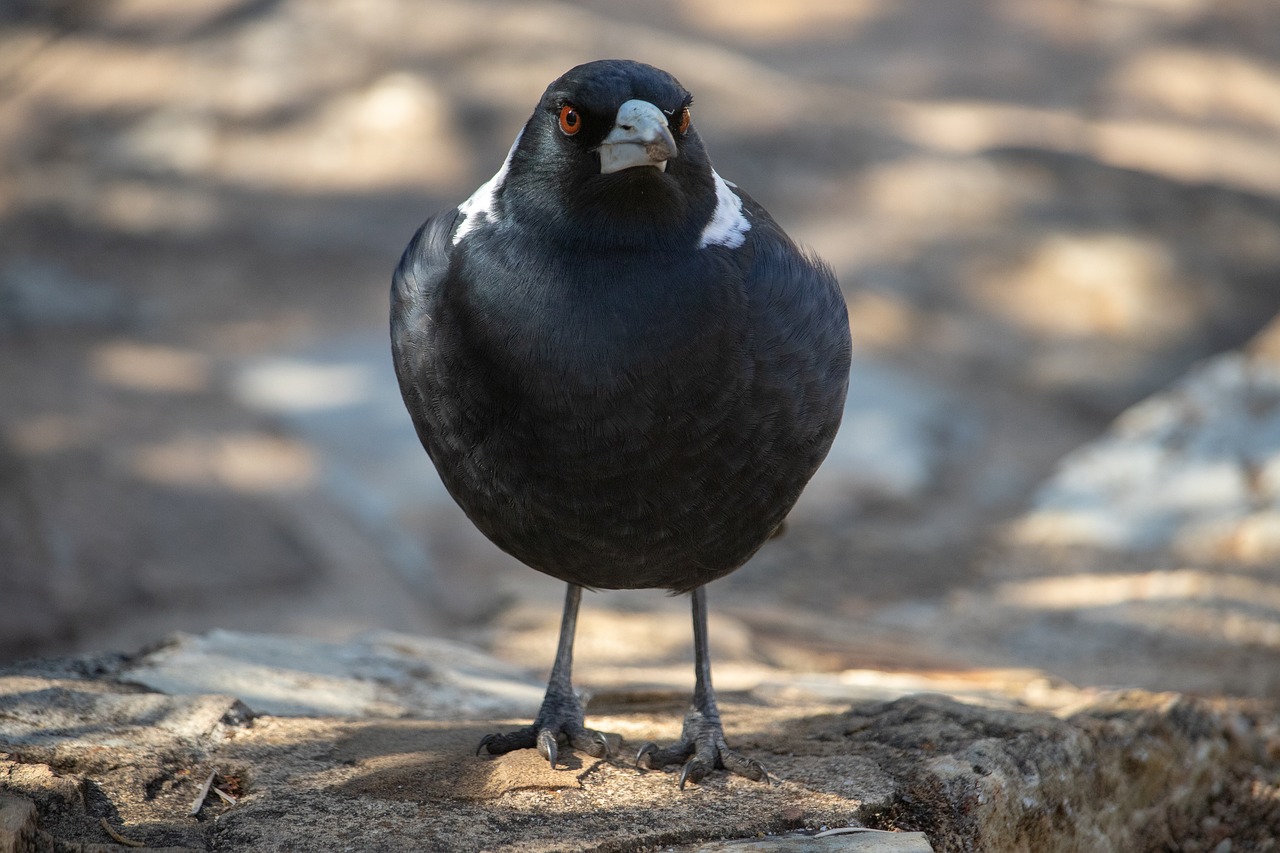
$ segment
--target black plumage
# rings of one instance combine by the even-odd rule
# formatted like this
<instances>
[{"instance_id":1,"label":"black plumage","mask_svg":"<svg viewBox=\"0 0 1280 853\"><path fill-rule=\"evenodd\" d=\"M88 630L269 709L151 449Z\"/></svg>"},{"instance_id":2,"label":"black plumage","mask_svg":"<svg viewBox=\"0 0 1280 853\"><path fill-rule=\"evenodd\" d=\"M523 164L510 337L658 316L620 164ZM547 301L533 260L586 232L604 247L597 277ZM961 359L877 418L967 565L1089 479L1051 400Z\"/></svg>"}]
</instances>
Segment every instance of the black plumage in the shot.
<instances>
[{"instance_id":1,"label":"black plumage","mask_svg":"<svg viewBox=\"0 0 1280 853\"><path fill-rule=\"evenodd\" d=\"M536 745L554 765L557 739L600 756L607 750L603 737L586 729L569 679L579 588L659 588L694 593L697 688L682 742L667 750L642 748L640 762L655 765L687 760L680 784L719 766L764 779L760 764L740 758L725 747L706 660L704 585L740 567L776 531L830 447L844 406L850 355L847 316L837 283L826 265L799 249L757 203L714 173L689 114L690 95L672 76L649 65L603 60L574 68L549 86L497 175L461 206L429 219L410 242L393 277L391 327L394 362L405 402L419 436L451 495L490 540L531 567L570 583L559 651L542 711L533 726L482 742L492 753Z\"/></svg>"}]
</instances>

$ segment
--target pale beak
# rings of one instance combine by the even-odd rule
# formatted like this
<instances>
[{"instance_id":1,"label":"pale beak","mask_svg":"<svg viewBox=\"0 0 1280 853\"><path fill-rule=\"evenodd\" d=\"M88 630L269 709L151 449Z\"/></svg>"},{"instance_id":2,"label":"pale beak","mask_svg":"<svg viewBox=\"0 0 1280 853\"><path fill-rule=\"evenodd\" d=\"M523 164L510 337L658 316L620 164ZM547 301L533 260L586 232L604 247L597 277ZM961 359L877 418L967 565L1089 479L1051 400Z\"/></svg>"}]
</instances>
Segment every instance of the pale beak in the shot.
<instances>
[{"instance_id":1,"label":"pale beak","mask_svg":"<svg viewBox=\"0 0 1280 853\"><path fill-rule=\"evenodd\" d=\"M614 126L599 147L601 174L608 174L638 166L650 166L665 171L667 161L677 156L676 142L668 127L668 117L652 103L637 99L632 99L622 104L618 111Z\"/></svg>"}]
</instances>

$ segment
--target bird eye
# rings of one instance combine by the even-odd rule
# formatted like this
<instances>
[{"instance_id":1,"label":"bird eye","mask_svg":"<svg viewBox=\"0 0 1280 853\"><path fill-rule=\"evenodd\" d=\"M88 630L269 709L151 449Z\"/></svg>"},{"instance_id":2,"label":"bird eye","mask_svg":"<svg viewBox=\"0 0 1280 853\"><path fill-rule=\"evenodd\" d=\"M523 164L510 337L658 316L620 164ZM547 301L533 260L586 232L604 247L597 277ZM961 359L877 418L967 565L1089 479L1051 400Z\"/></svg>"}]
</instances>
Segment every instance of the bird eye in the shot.
<instances>
[{"instance_id":1,"label":"bird eye","mask_svg":"<svg viewBox=\"0 0 1280 853\"><path fill-rule=\"evenodd\" d=\"M679 118L678 128L679 134L684 135L687 131L691 122L691 114L689 108L685 107L682 111Z\"/></svg>"},{"instance_id":2,"label":"bird eye","mask_svg":"<svg viewBox=\"0 0 1280 853\"><path fill-rule=\"evenodd\" d=\"M563 133L570 136L575 135L581 130L582 122L580 115L571 105L566 104L561 109L559 115L559 126Z\"/></svg>"}]
</instances>

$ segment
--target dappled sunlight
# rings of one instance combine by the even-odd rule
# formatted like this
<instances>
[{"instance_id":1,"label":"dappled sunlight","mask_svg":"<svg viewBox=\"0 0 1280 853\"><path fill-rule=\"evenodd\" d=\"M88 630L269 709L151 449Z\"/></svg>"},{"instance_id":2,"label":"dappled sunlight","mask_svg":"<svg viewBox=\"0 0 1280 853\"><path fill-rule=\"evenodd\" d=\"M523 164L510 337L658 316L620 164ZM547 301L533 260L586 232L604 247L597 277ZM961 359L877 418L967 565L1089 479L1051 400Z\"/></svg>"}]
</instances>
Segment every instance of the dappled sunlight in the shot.
<instances>
[{"instance_id":1,"label":"dappled sunlight","mask_svg":"<svg viewBox=\"0 0 1280 853\"><path fill-rule=\"evenodd\" d=\"M509 658L542 670L553 656L558 610L525 619L532 597L514 578L532 573L484 542L449 501L402 410L386 350L386 284L399 252L423 216L461 200L494 171L546 83L575 63L605 55L628 55L672 70L697 96L693 117L717 166L834 266L847 293L857 360L843 432L788 535L724 585L798 614L797 649L814 636L817 611L840 623L824 640L832 670L867 666L868 649L892 647L915 667L948 617L932 603L976 584L986 547L1165 549L1196 573L1219 561L1261 570L1280 561L1280 475L1274 450L1240 459L1174 437L1157 451L1109 446L1027 511L1031 493L1066 451L1093 439L1115 415L1214 351L1236 347L1275 311L1274 269L1280 262L1280 68L1243 31L1265 9L1192 0L928 3L824 0L806 5L708 0L641 6L611 0L558 4L442 0L426 10L406 0L330 4L122 0L70 19L23 11L1 32L0 211L13 226L0 257L0 342L9 348L8 384L25 387L0 424L32 506L28 552L58 569L51 627L83 645L101 642L104 616L67 605L110 588L132 641L191 615L138 620L179 600L208 619L273 620L277 600L295 605L286 629L343 630L388 619L389 606L436 608L452 623L402 621L409 629L478 630ZM1132 572L1109 582L1009 580L997 603L1051 623L1073 613L1165 625L1187 637L1170 604L1223 616L1219 642L1275 642L1247 600L1275 601L1261 577L1215 586L1205 577L1156 579L1157 595ZM687 607L666 603L583 612L580 664L604 686L643 682L686 690L692 680ZM721 684L743 689L822 656L772 657L746 619L713 625ZM101 309L72 329L56 294L9 257L54 257L81 309L86 270L127 295L130 311ZM966 690L958 663L954 683L935 673L897 680L849 670L848 690ZM18 277L52 309L5 325ZM1012 643L992 665L1032 665ZM68 366L14 367L63 352ZM967 633L946 650L959 662L972 648ZM307 585L327 591L323 609L304 599Z\"/></svg>"},{"instance_id":2,"label":"dappled sunlight","mask_svg":"<svg viewBox=\"0 0 1280 853\"><path fill-rule=\"evenodd\" d=\"M320 108L286 124L238 133L220 144L211 173L232 184L310 192L340 190L407 190L444 192L454 188L459 174L465 174L472 165L452 123L453 105L428 79L393 73L331 101Z\"/></svg>"},{"instance_id":3,"label":"dappled sunlight","mask_svg":"<svg viewBox=\"0 0 1280 853\"><path fill-rule=\"evenodd\" d=\"M1268 566L1280 561L1280 506L1246 512L1240 515L1223 518L1215 518L1190 524L1174 538L1173 550L1190 558L1213 562L1233 562L1249 566ZM1275 469L1277 460L1273 460L1271 467Z\"/></svg>"},{"instance_id":4,"label":"dappled sunlight","mask_svg":"<svg viewBox=\"0 0 1280 853\"><path fill-rule=\"evenodd\" d=\"M1193 127L1166 121L1113 120L1097 122L1091 129L1090 140L1084 152L1112 165L1155 173L1178 181L1219 184L1251 192L1280 194L1280 142L1274 135L1225 129L1217 127Z\"/></svg>"},{"instance_id":5,"label":"dappled sunlight","mask_svg":"<svg viewBox=\"0 0 1280 853\"><path fill-rule=\"evenodd\" d=\"M64 185L33 187L26 200L30 203L64 206L80 220L124 233L149 234L196 233L214 227L223 221L217 204L203 188L161 185L141 180L117 180L102 184L76 179Z\"/></svg>"},{"instance_id":6,"label":"dappled sunlight","mask_svg":"<svg viewBox=\"0 0 1280 853\"><path fill-rule=\"evenodd\" d=\"M1088 156L1108 165L1150 172L1181 182L1216 183L1247 191L1280 194L1280 144L1272 134L1208 125L1204 126L1160 119L1089 118L1076 111L980 101L920 101L896 103L893 111L895 125L903 136L923 148L968 154L994 148L1027 146Z\"/></svg>"},{"instance_id":7,"label":"dappled sunlight","mask_svg":"<svg viewBox=\"0 0 1280 853\"><path fill-rule=\"evenodd\" d=\"M56 40L37 40L26 50L34 61L15 67L6 85L13 95L0 105L0 140L9 151L25 153L28 162L0 182L0 205L70 210L79 220L128 233L192 233L229 224L222 195L228 192L296 193L313 196L336 192L460 192L473 165L455 119L456 106L431 78L394 71L370 78L358 61L359 52L325 47L331 62L309 65L280 47L298 40L322 42L340 36L321 27L298 31L286 17L249 26L225 47L231 54L160 42L143 50L128 40L102 37L89 29L72 29ZM113 4L110 19L115 26L166 29L171 15L146 3ZM0 35L0 49L23 49L22 27ZM65 128L56 146L44 142L55 126ZM183 7L188 24L203 13Z\"/></svg>"},{"instance_id":8,"label":"dappled sunlight","mask_svg":"<svg viewBox=\"0 0 1280 853\"><path fill-rule=\"evenodd\" d=\"M1040 487L1031 509L1010 528L1013 540L1025 544L1060 545L1084 544L1107 548L1168 549L1191 557L1240 560L1259 564L1280 559L1280 440L1280 371L1265 358L1230 353L1203 365L1168 391L1129 410L1116 422L1109 434L1065 457L1055 475Z\"/></svg>"},{"instance_id":9,"label":"dappled sunlight","mask_svg":"<svg viewBox=\"0 0 1280 853\"><path fill-rule=\"evenodd\" d=\"M974 157L948 157L935 155L904 158L873 165L861 174L857 195L873 216L885 216L927 227L968 230L974 227L1005 220L1021 205L1045 198L1049 187L1016 179L986 159Z\"/></svg>"},{"instance_id":10,"label":"dappled sunlight","mask_svg":"<svg viewBox=\"0 0 1280 853\"><path fill-rule=\"evenodd\" d=\"M1084 574L1003 582L994 589L993 596L998 603L1048 610L1081 610L1140 601L1197 600L1251 605L1280 611L1280 579L1270 583L1258 578L1229 573L1188 568L1178 570L1110 575Z\"/></svg>"},{"instance_id":11,"label":"dappled sunlight","mask_svg":"<svg viewBox=\"0 0 1280 853\"><path fill-rule=\"evenodd\" d=\"M188 435L138 447L129 453L131 470L141 478L157 485L221 489L250 494L298 491L315 483L318 462L309 448L294 440L272 434L243 432L211 435Z\"/></svg>"},{"instance_id":12,"label":"dappled sunlight","mask_svg":"<svg viewBox=\"0 0 1280 853\"><path fill-rule=\"evenodd\" d=\"M1227 643L1280 648L1280 579L1192 568L1111 575L1084 574L1001 582L991 592L994 604L1050 612L1071 612L1082 622L1107 622L1145 632L1163 631Z\"/></svg>"},{"instance_id":13,"label":"dappled sunlight","mask_svg":"<svg viewBox=\"0 0 1280 853\"><path fill-rule=\"evenodd\" d=\"M684 598L671 598L656 590L637 593L612 592L588 598L579 615L575 645L575 669L591 673L593 683L625 684L636 680L657 683L692 684L692 630L688 601ZM537 605L526 602L508 609L500 620L502 630L491 647L496 656L536 671L545 669L556 653L561 609L553 604ZM753 663L750 632L739 620L715 612L709 616L709 630L716 659L717 684L723 679L736 683L740 682L730 674L733 662ZM612 600L631 599L633 610L611 606ZM759 677L758 663L754 673Z\"/></svg>"},{"instance_id":14,"label":"dappled sunlight","mask_svg":"<svg viewBox=\"0 0 1280 853\"><path fill-rule=\"evenodd\" d=\"M295 359L269 359L249 366L236 377L234 388L237 397L252 407L268 412L304 412L340 408L368 402L374 384L367 365L355 363L323 364Z\"/></svg>"},{"instance_id":15,"label":"dappled sunlight","mask_svg":"<svg viewBox=\"0 0 1280 853\"><path fill-rule=\"evenodd\" d=\"M208 390L210 382L210 365L206 355L195 351L123 341L118 341L99 346L91 356L93 376L107 384L124 389L156 393L196 393Z\"/></svg>"},{"instance_id":16,"label":"dappled sunlight","mask_svg":"<svg viewBox=\"0 0 1280 853\"><path fill-rule=\"evenodd\" d=\"M1216 0L1104 0L1100 5L1114 7L1120 9L1125 8L1159 13L1170 16L1175 21L1185 21L1191 19L1212 7Z\"/></svg>"},{"instance_id":17,"label":"dappled sunlight","mask_svg":"<svg viewBox=\"0 0 1280 853\"><path fill-rule=\"evenodd\" d=\"M1013 146L1034 146L1057 150L1077 150L1084 146L1088 124L1073 110L1039 108L1006 103L968 100L926 101L897 102L891 116L896 129L907 139L924 149L960 153L974 153L993 148Z\"/></svg>"},{"instance_id":18,"label":"dappled sunlight","mask_svg":"<svg viewBox=\"0 0 1280 853\"><path fill-rule=\"evenodd\" d=\"M1226 51L1204 51L1162 46L1141 52L1119 65L1110 75L1103 89L1110 100L1109 107L1123 114L1157 113L1199 122L1213 122L1280 131L1280 66Z\"/></svg>"},{"instance_id":19,"label":"dappled sunlight","mask_svg":"<svg viewBox=\"0 0 1280 853\"><path fill-rule=\"evenodd\" d=\"M986 156L917 150L874 162L858 170L806 174L804 184L793 179L790 191L811 201L813 208L788 217L788 226L803 243L812 247L840 273L843 281L851 287L865 281L867 269L898 267L911 262L934 247L986 240L1007 230L1009 221L1028 208L1051 203L1056 190L1050 173L1034 166L996 162ZM872 297L883 308L892 301L894 315L928 306L908 306L898 288L878 290ZM878 315L853 324L856 347L866 334L876 339L883 337L877 321L890 319ZM847 294L852 311L865 292L854 290Z\"/></svg>"},{"instance_id":20,"label":"dappled sunlight","mask_svg":"<svg viewBox=\"0 0 1280 853\"><path fill-rule=\"evenodd\" d=\"M848 296L848 309L851 327L854 331L853 344L855 350L890 350L908 345L920 331L920 324L916 313L899 297L893 294L865 291L860 291Z\"/></svg>"},{"instance_id":21,"label":"dappled sunlight","mask_svg":"<svg viewBox=\"0 0 1280 853\"><path fill-rule=\"evenodd\" d=\"M0 112L7 117L25 115L37 122L48 121L62 112L145 109L170 100L175 84L192 93L206 87L214 91L216 82L215 69L198 69L176 49L138 50L135 45L109 39L70 37L71 41L61 47L44 42L39 48L29 48L30 58L39 60L14 69L15 79ZM3 35L3 45L13 38L21 45L25 35L19 26ZM15 131L19 129L7 121L0 124L4 130ZM53 51L53 56L41 55L43 51Z\"/></svg>"},{"instance_id":22,"label":"dappled sunlight","mask_svg":"<svg viewBox=\"0 0 1280 853\"><path fill-rule=\"evenodd\" d=\"M792 674L775 682L767 682L758 688L764 695L800 698L820 698L850 701L890 701L915 694L942 694L965 702L992 707L1006 707L1014 700L1036 708L1055 709L1080 700L1080 690L1049 678L1040 670L1012 668L939 670L917 667L910 670L852 669L818 675Z\"/></svg>"},{"instance_id":23,"label":"dappled sunlight","mask_svg":"<svg viewBox=\"0 0 1280 853\"><path fill-rule=\"evenodd\" d=\"M23 418L8 428L5 437L12 447L21 454L40 455L62 452L84 447L90 443L93 433L81 419L55 414L44 414Z\"/></svg>"},{"instance_id":24,"label":"dappled sunlight","mask_svg":"<svg viewBox=\"0 0 1280 853\"><path fill-rule=\"evenodd\" d=\"M209 656L188 683L176 672L165 672L166 678L151 678L156 689L174 695L209 692L235 696L256 711L284 715L344 716L350 714L353 707L359 707L364 714L377 715L379 686L373 680L363 682L337 674L309 671L293 671L281 665Z\"/></svg>"},{"instance_id":25,"label":"dappled sunlight","mask_svg":"<svg viewBox=\"0 0 1280 853\"><path fill-rule=\"evenodd\" d=\"M778 3L773 0L741 0L728 4L720 0L685 0L678 5L679 13L692 24L751 41L772 42L803 38L822 41L848 38L852 31L881 15L889 5L883 0L823 0L801 4Z\"/></svg>"},{"instance_id":26,"label":"dappled sunlight","mask_svg":"<svg viewBox=\"0 0 1280 853\"><path fill-rule=\"evenodd\" d=\"M216 103L207 101L156 110L123 130L112 143L111 154L119 167L162 175L197 175L220 180L228 185L313 193L329 191L393 189L448 190L471 165L455 134L448 99L426 79L394 72L318 105L292 104L286 110L287 120L264 121L233 117Z\"/></svg>"},{"instance_id":27,"label":"dappled sunlight","mask_svg":"<svg viewBox=\"0 0 1280 853\"><path fill-rule=\"evenodd\" d=\"M291 634L263 634L216 630L197 636L183 636L133 661L127 672L128 680L171 695L218 693L236 696L260 714L354 717L401 717L407 714L491 716L536 713L544 688L514 667L505 665L473 647L442 639L378 631L332 640L304 638Z\"/></svg>"},{"instance_id":28,"label":"dappled sunlight","mask_svg":"<svg viewBox=\"0 0 1280 853\"><path fill-rule=\"evenodd\" d=\"M1031 248L1019 267L979 276L973 288L990 313L1003 317L1027 332L1052 338L1115 337L1136 340L1170 338L1187 332L1196 320L1195 307L1182 298L1186 289L1169 248L1153 239L1105 232L1092 234L1053 233Z\"/></svg>"}]
</instances>

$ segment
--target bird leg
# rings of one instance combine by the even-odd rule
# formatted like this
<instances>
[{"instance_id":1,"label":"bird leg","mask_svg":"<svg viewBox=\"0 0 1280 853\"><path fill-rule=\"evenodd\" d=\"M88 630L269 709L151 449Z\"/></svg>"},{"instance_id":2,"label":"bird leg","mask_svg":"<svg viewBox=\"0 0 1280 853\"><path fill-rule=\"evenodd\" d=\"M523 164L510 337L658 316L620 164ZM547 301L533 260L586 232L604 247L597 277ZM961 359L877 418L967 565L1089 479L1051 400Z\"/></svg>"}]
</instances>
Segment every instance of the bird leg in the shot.
<instances>
[{"instance_id":1,"label":"bird leg","mask_svg":"<svg viewBox=\"0 0 1280 853\"><path fill-rule=\"evenodd\" d=\"M692 594L695 659L695 687L692 706L685 718L680 742L663 749L652 743L643 745L637 754L636 765L642 768L659 768L683 762L678 785L682 790L688 781L698 782L714 769L721 768L756 781L769 781L768 773L760 762L745 757L733 751L727 746L711 680L707 632L707 613L704 587L697 587Z\"/></svg>"},{"instance_id":2,"label":"bird leg","mask_svg":"<svg viewBox=\"0 0 1280 853\"><path fill-rule=\"evenodd\" d=\"M477 754L486 748L491 755L504 754L513 750L536 747L553 769L557 763L559 744L566 743L573 748L598 758L608 758L609 746L604 734L585 728L583 707L571 684L572 657L576 623L582 587L569 583L565 602L557 652L542 705L532 725L507 733L488 734L479 742Z\"/></svg>"}]
</instances>

